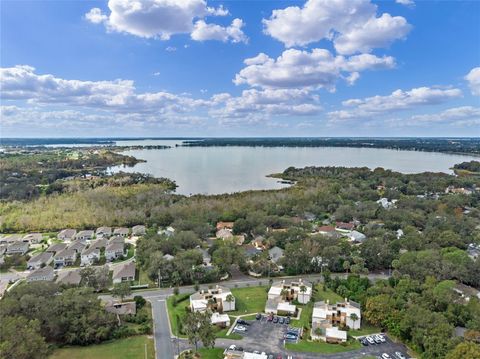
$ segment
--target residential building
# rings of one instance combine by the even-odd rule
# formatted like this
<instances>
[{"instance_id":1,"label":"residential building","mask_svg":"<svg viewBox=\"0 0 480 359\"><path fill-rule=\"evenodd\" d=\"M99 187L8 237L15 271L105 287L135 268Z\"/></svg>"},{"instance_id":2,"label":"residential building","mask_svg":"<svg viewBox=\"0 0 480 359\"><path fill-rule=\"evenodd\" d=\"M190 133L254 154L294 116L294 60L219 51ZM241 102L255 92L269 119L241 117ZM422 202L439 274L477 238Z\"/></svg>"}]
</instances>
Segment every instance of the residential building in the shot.
<instances>
[{"instance_id":1,"label":"residential building","mask_svg":"<svg viewBox=\"0 0 480 359\"><path fill-rule=\"evenodd\" d=\"M77 232L75 229L65 229L59 232L57 237L59 240L66 241L70 241L74 240L75 236Z\"/></svg>"},{"instance_id":2,"label":"residential building","mask_svg":"<svg viewBox=\"0 0 480 359\"><path fill-rule=\"evenodd\" d=\"M95 248L100 249L105 248L108 244L108 240L105 238L100 238L95 240L90 243L89 248Z\"/></svg>"},{"instance_id":3,"label":"residential building","mask_svg":"<svg viewBox=\"0 0 480 359\"><path fill-rule=\"evenodd\" d=\"M27 268L32 269L37 269L45 265L47 265L51 263L53 259L53 253L49 252L42 252L32 257L27 263Z\"/></svg>"},{"instance_id":4,"label":"residential building","mask_svg":"<svg viewBox=\"0 0 480 359\"><path fill-rule=\"evenodd\" d=\"M55 282L62 285L72 285L77 286L80 284L81 280L81 276L79 270L62 270L64 271L59 271L58 274L57 278Z\"/></svg>"},{"instance_id":5,"label":"residential building","mask_svg":"<svg viewBox=\"0 0 480 359\"><path fill-rule=\"evenodd\" d=\"M123 256L126 256L124 243L120 242L109 242L105 250L105 257L107 261L112 261L119 258Z\"/></svg>"},{"instance_id":6,"label":"residential building","mask_svg":"<svg viewBox=\"0 0 480 359\"><path fill-rule=\"evenodd\" d=\"M75 251L76 255L78 255L88 246L85 244L80 240L75 240L75 241L71 243L68 247L68 249Z\"/></svg>"},{"instance_id":7,"label":"residential building","mask_svg":"<svg viewBox=\"0 0 480 359\"><path fill-rule=\"evenodd\" d=\"M75 237L76 239L81 241L85 241L93 239L94 233L94 231L92 230L83 230L79 232L78 232Z\"/></svg>"},{"instance_id":8,"label":"residential building","mask_svg":"<svg viewBox=\"0 0 480 359\"><path fill-rule=\"evenodd\" d=\"M326 301L315 302L312 314L312 329L311 331L312 339L318 339L330 342L345 342L347 339L347 332L338 328L348 327L351 329L359 329L361 325L361 313L360 306L358 303L345 299L345 301L330 305L328 300Z\"/></svg>"},{"instance_id":9,"label":"residential building","mask_svg":"<svg viewBox=\"0 0 480 359\"><path fill-rule=\"evenodd\" d=\"M267 244L264 237L262 236L257 236L252 242L251 244L256 248L263 251L264 250L268 248Z\"/></svg>"},{"instance_id":10,"label":"residential building","mask_svg":"<svg viewBox=\"0 0 480 359\"><path fill-rule=\"evenodd\" d=\"M385 209L387 209L394 208L397 201L398 201L397 199L393 199L390 201L386 198L382 198L376 201L376 203L380 205Z\"/></svg>"},{"instance_id":11,"label":"residential building","mask_svg":"<svg viewBox=\"0 0 480 359\"><path fill-rule=\"evenodd\" d=\"M351 242L358 243L362 243L365 239L366 241L366 236L362 233L355 230L354 230L349 233L346 234L346 236Z\"/></svg>"},{"instance_id":12,"label":"residential building","mask_svg":"<svg viewBox=\"0 0 480 359\"><path fill-rule=\"evenodd\" d=\"M67 248L67 244L63 243L56 243L58 244L54 244L48 247L46 251L49 252L53 253L57 253L61 251L62 251Z\"/></svg>"},{"instance_id":13,"label":"residential building","mask_svg":"<svg viewBox=\"0 0 480 359\"><path fill-rule=\"evenodd\" d=\"M342 233L347 233L351 232L354 228L355 227L354 223L350 222L347 223L343 222L336 222L335 230Z\"/></svg>"},{"instance_id":14,"label":"residential building","mask_svg":"<svg viewBox=\"0 0 480 359\"><path fill-rule=\"evenodd\" d=\"M112 234L112 228L110 227L98 227L96 231L96 237L97 239L102 238L107 238L111 236Z\"/></svg>"},{"instance_id":15,"label":"residential building","mask_svg":"<svg viewBox=\"0 0 480 359\"><path fill-rule=\"evenodd\" d=\"M225 239L229 239L233 238L233 235L231 230L224 228L222 228L216 232L216 237L225 240Z\"/></svg>"},{"instance_id":16,"label":"residential building","mask_svg":"<svg viewBox=\"0 0 480 359\"><path fill-rule=\"evenodd\" d=\"M217 312L213 312L211 316L211 323L220 327L225 328L225 327L230 326L230 318L228 314L221 314Z\"/></svg>"},{"instance_id":17,"label":"residential building","mask_svg":"<svg viewBox=\"0 0 480 359\"><path fill-rule=\"evenodd\" d=\"M43 239L42 234L40 233L29 233L23 237L23 241L29 242L31 244L40 244Z\"/></svg>"},{"instance_id":18,"label":"residential building","mask_svg":"<svg viewBox=\"0 0 480 359\"><path fill-rule=\"evenodd\" d=\"M135 262L131 261L130 261L126 263L122 263L118 265L114 266L113 271L112 279L114 284L135 280L135 270L136 272Z\"/></svg>"},{"instance_id":19,"label":"residential building","mask_svg":"<svg viewBox=\"0 0 480 359\"><path fill-rule=\"evenodd\" d=\"M105 311L118 315L135 315L136 313L136 302L116 302L110 301L105 304Z\"/></svg>"},{"instance_id":20,"label":"residential building","mask_svg":"<svg viewBox=\"0 0 480 359\"><path fill-rule=\"evenodd\" d=\"M165 260L170 261L174 259L175 258L174 256L169 254L165 254L163 257Z\"/></svg>"},{"instance_id":21,"label":"residential building","mask_svg":"<svg viewBox=\"0 0 480 359\"><path fill-rule=\"evenodd\" d=\"M466 195L470 195L476 190L473 188L466 188L460 187L462 188L456 188L453 186L448 186L445 191L445 193L462 194Z\"/></svg>"},{"instance_id":22,"label":"residential building","mask_svg":"<svg viewBox=\"0 0 480 359\"><path fill-rule=\"evenodd\" d=\"M480 257L480 244L470 243L467 248L467 253L470 258L475 261L476 260Z\"/></svg>"},{"instance_id":23,"label":"residential building","mask_svg":"<svg viewBox=\"0 0 480 359\"><path fill-rule=\"evenodd\" d=\"M0 244L9 244L22 241L22 236L18 234L13 234L11 235L6 235L1 237L0 240Z\"/></svg>"},{"instance_id":24,"label":"residential building","mask_svg":"<svg viewBox=\"0 0 480 359\"><path fill-rule=\"evenodd\" d=\"M277 246L276 246L268 250L269 254L269 257L272 262L277 263L280 259L284 257L284 250Z\"/></svg>"},{"instance_id":25,"label":"residential building","mask_svg":"<svg viewBox=\"0 0 480 359\"><path fill-rule=\"evenodd\" d=\"M29 249L29 243L27 242L18 241L7 245L6 254L9 255L18 254L23 255L27 253Z\"/></svg>"},{"instance_id":26,"label":"residential building","mask_svg":"<svg viewBox=\"0 0 480 359\"><path fill-rule=\"evenodd\" d=\"M265 312L269 314L272 313L282 315L294 315L296 312L296 306L290 303L295 300L302 304L306 304L310 301L312 294L312 285L306 282L301 279L293 281L287 282L284 280L273 283L268 293L268 297L265 308Z\"/></svg>"},{"instance_id":27,"label":"residential building","mask_svg":"<svg viewBox=\"0 0 480 359\"><path fill-rule=\"evenodd\" d=\"M41 268L37 269L32 272L26 277L26 281L28 282L41 281L53 281L55 274L53 268L49 266L46 266Z\"/></svg>"},{"instance_id":28,"label":"residential building","mask_svg":"<svg viewBox=\"0 0 480 359\"><path fill-rule=\"evenodd\" d=\"M114 229L113 234L115 236L120 236L125 238L128 237L129 233L129 229L125 227L119 227Z\"/></svg>"},{"instance_id":29,"label":"residential building","mask_svg":"<svg viewBox=\"0 0 480 359\"><path fill-rule=\"evenodd\" d=\"M222 229L233 230L234 222L227 222L219 221L221 222L217 222L216 227L216 231L218 231Z\"/></svg>"},{"instance_id":30,"label":"residential building","mask_svg":"<svg viewBox=\"0 0 480 359\"><path fill-rule=\"evenodd\" d=\"M224 359L268 359L268 355L266 353L252 352L245 351L242 349L237 349L234 345L234 349L229 348L225 349L224 354Z\"/></svg>"},{"instance_id":31,"label":"residential building","mask_svg":"<svg viewBox=\"0 0 480 359\"><path fill-rule=\"evenodd\" d=\"M208 309L214 312L222 313L235 310L235 298L231 292L228 288L217 285L214 288L206 290L201 290L195 293L190 296L190 307L192 311L198 312L202 312Z\"/></svg>"},{"instance_id":32,"label":"residential building","mask_svg":"<svg viewBox=\"0 0 480 359\"><path fill-rule=\"evenodd\" d=\"M327 225L325 225L318 228L317 227L317 232L320 234L325 235L329 235L333 233L335 233L335 227Z\"/></svg>"},{"instance_id":33,"label":"residential building","mask_svg":"<svg viewBox=\"0 0 480 359\"><path fill-rule=\"evenodd\" d=\"M157 234L163 234L169 237L175 234L175 229L173 227L169 226L167 228L162 230L158 230Z\"/></svg>"},{"instance_id":34,"label":"residential building","mask_svg":"<svg viewBox=\"0 0 480 359\"><path fill-rule=\"evenodd\" d=\"M81 266L89 266L100 260L100 258L101 252L99 248L92 246L90 246L90 247L84 250L81 254Z\"/></svg>"},{"instance_id":35,"label":"residential building","mask_svg":"<svg viewBox=\"0 0 480 359\"><path fill-rule=\"evenodd\" d=\"M55 268L65 266L70 266L74 264L77 256L75 251L72 249L67 248L59 252L54 255L54 264Z\"/></svg>"},{"instance_id":36,"label":"residential building","mask_svg":"<svg viewBox=\"0 0 480 359\"><path fill-rule=\"evenodd\" d=\"M145 235L146 231L146 227L143 225L137 225L132 227L132 235L139 236Z\"/></svg>"}]
</instances>

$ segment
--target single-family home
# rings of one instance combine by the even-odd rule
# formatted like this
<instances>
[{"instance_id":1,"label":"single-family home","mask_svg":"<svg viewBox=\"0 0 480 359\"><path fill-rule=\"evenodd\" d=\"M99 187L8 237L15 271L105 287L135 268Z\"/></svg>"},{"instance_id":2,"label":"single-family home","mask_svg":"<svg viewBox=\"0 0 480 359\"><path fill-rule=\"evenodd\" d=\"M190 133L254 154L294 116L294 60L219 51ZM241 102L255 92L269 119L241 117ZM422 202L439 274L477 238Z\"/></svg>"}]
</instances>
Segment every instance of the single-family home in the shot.
<instances>
[{"instance_id":1,"label":"single-family home","mask_svg":"<svg viewBox=\"0 0 480 359\"><path fill-rule=\"evenodd\" d=\"M110 301L105 304L105 311L118 315L135 315L136 313L136 302L118 302Z\"/></svg>"},{"instance_id":2,"label":"single-family home","mask_svg":"<svg viewBox=\"0 0 480 359\"><path fill-rule=\"evenodd\" d=\"M475 261L476 259L480 257L480 244L470 243L467 248L467 253L470 258Z\"/></svg>"},{"instance_id":3,"label":"single-family home","mask_svg":"<svg viewBox=\"0 0 480 359\"><path fill-rule=\"evenodd\" d=\"M57 237L59 240L66 241L70 241L74 240L75 236L77 232L75 229L65 229L59 232Z\"/></svg>"},{"instance_id":4,"label":"single-family home","mask_svg":"<svg viewBox=\"0 0 480 359\"><path fill-rule=\"evenodd\" d=\"M387 209L394 208L397 201L398 201L397 199L393 199L390 201L386 198L381 198L375 202L380 205L385 209Z\"/></svg>"},{"instance_id":5,"label":"single-family home","mask_svg":"<svg viewBox=\"0 0 480 359\"><path fill-rule=\"evenodd\" d=\"M223 229L233 230L234 222L230 222L219 221L216 225L216 231Z\"/></svg>"},{"instance_id":6,"label":"single-family home","mask_svg":"<svg viewBox=\"0 0 480 359\"><path fill-rule=\"evenodd\" d=\"M49 266L45 266L37 269L32 272L26 277L26 281L28 282L41 281L53 281L55 274L53 268Z\"/></svg>"},{"instance_id":7,"label":"single-family home","mask_svg":"<svg viewBox=\"0 0 480 359\"><path fill-rule=\"evenodd\" d=\"M96 238L107 238L111 236L112 234L112 228L110 227L98 227L96 231Z\"/></svg>"},{"instance_id":8,"label":"single-family home","mask_svg":"<svg viewBox=\"0 0 480 359\"><path fill-rule=\"evenodd\" d=\"M7 244L1 244L0 247L0 255L6 254L5 253L7 249Z\"/></svg>"},{"instance_id":9,"label":"single-family home","mask_svg":"<svg viewBox=\"0 0 480 359\"><path fill-rule=\"evenodd\" d=\"M49 252L42 252L32 257L27 263L27 268L32 269L37 269L45 265L47 265L51 263L53 259L53 253Z\"/></svg>"},{"instance_id":10,"label":"single-family home","mask_svg":"<svg viewBox=\"0 0 480 359\"><path fill-rule=\"evenodd\" d=\"M94 233L94 231L92 230L83 230L79 232L75 235L76 240L85 241L93 239Z\"/></svg>"},{"instance_id":11,"label":"single-family home","mask_svg":"<svg viewBox=\"0 0 480 359\"><path fill-rule=\"evenodd\" d=\"M262 251L250 244L248 244L241 247L244 249L245 256L250 259L261 253Z\"/></svg>"},{"instance_id":12,"label":"single-family home","mask_svg":"<svg viewBox=\"0 0 480 359\"><path fill-rule=\"evenodd\" d=\"M113 267L113 271L112 278L114 284L135 280L135 270L136 272L135 262L131 261L130 261L126 263L122 263Z\"/></svg>"},{"instance_id":13,"label":"single-family home","mask_svg":"<svg viewBox=\"0 0 480 359\"><path fill-rule=\"evenodd\" d=\"M48 247L46 251L49 252L53 253L57 253L61 251L62 251L67 248L67 244L63 243L56 243L58 244L54 244Z\"/></svg>"},{"instance_id":14,"label":"single-family home","mask_svg":"<svg viewBox=\"0 0 480 359\"><path fill-rule=\"evenodd\" d=\"M269 254L269 257L272 262L277 263L280 259L284 257L284 250L277 246L276 246L268 250Z\"/></svg>"},{"instance_id":15,"label":"single-family home","mask_svg":"<svg viewBox=\"0 0 480 359\"><path fill-rule=\"evenodd\" d=\"M22 240L22 235L17 234L14 234L10 235L2 236L0 239L0 244L9 244L19 242L23 241Z\"/></svg>"},{"instance_id":16,"label":"single-family home","mask_svg":"<svg viewBox=\"0 0 480 359\"><path fill-rule=\"evenodd\" d=\"M116 236L111 237L109 241L107 242L110 243L120 243L125 244L125 238L121 236L116 235Z\"/></svg>"},{"instance_id":17,"label":"single-family home","mask_svg":"<svg viewBox=\"0 0 480 359\"><path fill-rule=\"evenodd\" d=\"M78 255L88 246L85 244L80 240L75 240L75 241L71 243L68 247L70 249L74 251L75 251L76 255Z\"/></svg>"},{"instance_id":18,"label":"single-family home","mask_svg":"<svg viewBox=\"0 0 480 359\"><path fill-rule=\"evenodd\" d=\"M23 237L23 241L29 242L31 244L39 244L43 239L43 238L41 233L29 233Z\"/></svg>"},{"instance_id":19,"label":"single-family home","mask_svg":"<svg viewBox=\"0 0 480 359\"><path fill-rule=\"evenodd\" d=\"M59 271L58 274L57 278L55 282L62 285L73 285L77 286L80 284L81 280L81 276L79 270L62 270L64 271Z\"/></svg>"},{"instance_id":20,"label":"single-family home","mask_svg":"<svg viewBox=\"0 0 480 359\"><path fill-rule=\"evenodd\" d=\"M100 260L100 258L101 252L99 248L92 246L90 246L90 247L84 250L81 254L81 266L89 266Z\"/></svg>"},{"instance_id":21,"label":"single-family home","mask_svg":"<svg viewBox=\"0 0 480 359\"><path fill-rule=\"evenodd\" d=\"M293 315L296 313L296 306L290 303L295 300L302 304L306 304L310 301L312 294L312 287L310 283L305 282L301 279L288 282L284 280L276 282L274 282L269 290L265 308L265 312L270 314Z\"/></svg>"},{"instance_id":22,"label":"single-family home","mask_svg":"<svg viewBox=\"0 0 480 359\"><path fill-rule=\"evenodd\" d=\"M29 249L29 243L27 242L19 241L17 242L11 243L7 245L6 254L9 255L18 254L23 255L27 253Z\"/></svg>"},{"instance_id":23,"label":"single-family home","mask_svg":"<svg viewBox=\"0 0 480 359\"><path fill-rule=\"evenodd\" d=\"M137 225L132 227L132 235L136 236L140 236L145 235L146 231L146 227L143 225Z\"/></svg>"},{"instance_id":24,"label":"single-family home","mask_svg":"<svg viewBox=\"0 0 480 359\"><path fill-rule=\"evenodd\" d=\"M361 313L360 306L358 303L345 299L345 301L330 305L328 300L315 303L312 314L312 329L311 334L313 339L320 339L329 342L345 342L347 338L346 332L338 328L348 327L351 329L359 329L361 325Z\"/></svg>"},{"instance_id":25,"label":"single-family home","mask_svg":"<svg viewBox=\"0 0 480 359\"><path fill-rule=\"evenodd\" d=\"M470 195L476 190L473 188L469 188L459 187L457 188L453 186L448 186L445 191L445 193L462 194L466 195Z\"/></svg>"},{"instance_id":26,"label":"single-family home","mask_svg":"<svg viewBox=\"0 0 480 359\"><path fill-rule=\"evenodd\" d=\"M120 242L109 242L106 248L105 249L105 257L107 261L112 261L119 258L123 256L126 256L124 243Z\"/></svg>"},{"instance_id":27,"label":"single-family home","mask_svg":"<svg viewBox=\"0 0 480 359\"><path fill-rule=\"evenodd\" d=\"M197 312L203 312L208 309L214 312L222 313L235 310L235 298L231 292L228 288L222 286L216 285L213 289L201 290L195 293L190 296L190 307L192 311Z\"/></svg>"},{"instance_id":28,"label":"single-family home","mask_svg":"<svg viewBox=\"0 0 480 359\"><path fill-rule=\"evenodd\" d=\"M355 227L354 223L350 222L347 223L343 222L336 222L336 226L335 227L336 231L343 233L347 233L351 232L354 228Z\"/></svg>"},{"instance_id":29,"label":"single-family home","mask_svg":"<svg viewBox=\"0 0 480 359\"><path fill-rule=\"evenodd\" d=\"M325 225L317 228L317 233L324 235L331 235L335 233L335 227L329 225Z\"/></svg>"},{"instance_id":30,"label":"single-family home","mask_svg":"<svg viewBox=\"0 0 480 359\"><path fill-rule=\"evenodd\" d=\"M173 227L169 226L162 230L158 230L158 232L156 233L166 235L168 237L173 236L175 232L175 229Z\"/></svg>"},{"instance_id":31,"label":"single-family home","mask_svg":"<svg viewBox=\"0 0 480 359\"><path fill-rule=\"evenodd\" d=\"M230 319L229 315L224 313L222 314L217 312L213 312L211 316L211 323L222 328L224 328L230 326Z\"/></svg>"},{"instance_id":32,"label":"single-family home","mask_svg":"<svg viewBox=\"0 0 480 359\"><path fill-rule=\"evenodd\" d=\"M113 234L115 236L120 236L125 238L128 237L129 233L129 229L125 227L119 227L114 229Z\"/></svg>"},{"instance_id":33,"label":"single-family home","mask_svg":"<svg viewBox=\"0 0 480 359\"><path fill-rule=\"evenodd\" d=\"M74 264L76 260L77 255L75 251L73 249L67 248L59 252L54 255L54 264L55 268L61 267L64 266L70 266Z\"/></svg>"},{"instance_id":34,"label":"single-family home","mask_svg":"<svg viewBox=\"0 0 480 359\"><path fill-rule=\"evenodd\" d=\"M105 238L100 238L95 240L90 243L89 248L96 248L100 249L105 248L108 244L108 240Z\"/></svg>"},{"instance_id":35,"label":"single-family home","mask_svg":"<svg viewBox=\"0 0 480 359\"><path fill-rule=\"evenodd\" d=\"M229 239L233 238L233 235L231 230L224 228L222 228L216 232L216 237L225 240L225 239Z\"/></svg>"},{"instance_id":36,"label":"single-family home","mask_svg":"<svg viewBox=\"0 0 480 359\"><path fill-rule=\"evenodd\" d=\"M363 243L361 242L365 241L366 237L364 234L355 230L352 231L346 234L346 236L351 242L358 243Z\"/></svg>"},{"instance_id":37,"label":"single-family home","mask_svg":"<svg viewBox=\"0 0 480 359\"><path fill-rule=\"evenodd\" d=\"M262 251L268 248L268 246L263 236L256 236L252 242L251 242L253 246Z\"/></svg>"}]
</instances>

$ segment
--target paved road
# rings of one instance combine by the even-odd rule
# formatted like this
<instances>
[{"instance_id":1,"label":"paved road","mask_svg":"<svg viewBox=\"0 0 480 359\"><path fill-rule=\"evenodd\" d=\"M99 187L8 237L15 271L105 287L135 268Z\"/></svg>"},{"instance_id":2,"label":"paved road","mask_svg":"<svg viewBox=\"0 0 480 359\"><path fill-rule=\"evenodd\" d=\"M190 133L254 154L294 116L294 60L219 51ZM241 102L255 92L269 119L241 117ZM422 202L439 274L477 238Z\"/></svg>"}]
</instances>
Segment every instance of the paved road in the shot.
<instances>
[{"instance_id":1,"label":"paved road","mask_svg":"<svg viewBox=\"0 0 480 359\"><path fill-rule=\"evenodd\" d=\"M152 307L153 314L154 333L154 337L156 354L156 358L163 358L167 359L174 358L174 349L172 345L171 335L166 304L166 297L164 298L156 298L150 300Z\"/></svg>"}]
</instances>

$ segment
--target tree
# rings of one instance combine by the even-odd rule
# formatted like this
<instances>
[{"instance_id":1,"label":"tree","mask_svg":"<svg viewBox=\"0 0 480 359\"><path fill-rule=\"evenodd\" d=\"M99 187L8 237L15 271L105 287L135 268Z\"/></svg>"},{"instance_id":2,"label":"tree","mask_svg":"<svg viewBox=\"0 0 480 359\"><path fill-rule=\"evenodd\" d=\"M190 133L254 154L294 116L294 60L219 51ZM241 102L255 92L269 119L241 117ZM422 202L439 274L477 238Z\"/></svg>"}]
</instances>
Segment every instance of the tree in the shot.
<instances>
[{"instance_id":1,"label":"tree","mask_svg":"<svg viewBox=\"0 0 480 359\"><path fill-rule=\"evenodd\" d=\"M352 319L353 325L355 328L355 323L359 318L357 314L355 313L351 313L350 316L351 321Z\"/></svg>"},{"instance_id":2,"label":"tree","mask_svg":"<svg viewBox=\"0 0 480 359\"><path fill-rule=\"evenodd\" d=\"M367 321L371 324L375 326L383 326L388 317L391 312L395 309L393 305L391 296L385 294L381 294L367 299L363 315Z\"/></svg>"},{"instance_id":3,"label":"tree","mask_svg":"<svg viewBox=\"0 0 480 359\"><path fill-rule=\"evenodd\" d=\"M343 268L348 274L350 267L350 262L348 261L344 261L343 264Z\"/></svg>"},{"instance_id":4,"label":"tree","mask_svg":"<svg viewBox=\"0 0 480 359\"><path fill-rule=\"evenodd\" d=\"M195 351L198 351L198 343L201 341L205 347L209 347L213 348L215 344L215 333L213 325L211 323L211 315L209 311L204 312L191 312L187 314L183 323L183 327L184 331L188 338L190 343L195 345Z\"/></svg>"},{"instance_id":5,"label":"tree","mask_svg":"<svg viewBox=\"0 0 480 359\"><path fill-rule=\"evenodd\" d=\"M451 351L447 354L446 359L476 359L480 358L480 345L469 341L464 342L460 343Z\"/></svg>"},{"instance_id":6,"label":"tree","mask_svg":"<svg viewBox=\"0 0 480 359\"><path fill-rule=\"evenodd\" d=\"M44 339L40 334L40 325L38 320L29 320L22 316L9 316L2 319L2 327L0 331L0 357L6 359L39 359L47 357L48 351L48 347Z\"/></svg>"},{"instance_id":7,"label":"tree","mask_svg":"<svg viewBox=\"0 0 480 359\"><path fill-rule=\"evenodd\" d=\"M226 297L226 302L231 303L235 301L235 299L233 295L229 294Z\"/></svg>"},{"instance_id":8,"label":"tree","mask_svg":"<svg viewBox=\"0 0 480 359\"><path fill-rule=\"evenodd\" d=\"M112 291L112 295L115 297L119 297L121 302L123 302L123 299L127 296L131 294L131 292L130 283L126 282L121 282L123 283L116 284L113 289Z\"/></svg>"},{"instance_id":9,"label":"tree","mask_svg":"<svg viewBox=\"0 0 480 359\"><path fill-rule=\"evenodd\" d=\"M283 300L286 300L288 294L288 290L284 289L282 289L280 293L281 296Z\"/></svg>"},{"instance_id":10,"label":"tree","mask_svg":"<svg viewBox=\"0 0 480 359\"><path fill-rule=\"evenodd\" d=\"M304 298L306 291L307 293L307 287L305 285L301 285L300 287L300 291L302 294L303 298L302 303L303 303L306 301L304 300L305 296Z\"/></svg>"}]
</instances>

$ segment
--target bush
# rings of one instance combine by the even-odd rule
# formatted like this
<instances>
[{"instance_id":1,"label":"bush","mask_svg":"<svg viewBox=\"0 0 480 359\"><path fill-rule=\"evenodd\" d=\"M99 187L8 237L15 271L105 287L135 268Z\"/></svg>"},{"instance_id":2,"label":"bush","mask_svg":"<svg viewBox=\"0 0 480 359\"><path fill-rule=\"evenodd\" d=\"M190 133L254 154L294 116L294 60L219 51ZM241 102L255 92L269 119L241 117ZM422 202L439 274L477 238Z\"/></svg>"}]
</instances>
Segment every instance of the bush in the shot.
<instances>
[{"instance_id":1,"label":"bush","mask_svg":"<svg viewBox=\"0 0 480 359\"><path fill-rule=\"evenodd\" d=\"M146 304L146 300L141 296L134 296L134 301L136 302L136 306L137 310L139 310Z\"/></svg>"},{"instance_id":2,"label":"bush","mask_svg":"<svg viewBox=\"0 0 480 359\"><path fill-rule=\"evenodd\" d=\"M139 334L151 334L152 332L152 326L151 328L150 324L144 323L146 324L141 325L138 329Z\"/></svg>"},{"instance_id":3,"label":"bush","mask_svg":"<svg viewBox=\"0 0 480 359\"><path fill-rule=\"evenodd\" d=\"M135 329L124 326L122 326L118 328L113 332L113 337L117 339L132 336L137 334L136 330Z\"/></svg>"},{"instance_id":4,"label":"bush","mask_svg":"<svg viewBox=\"0 0 480 359\"><path fill-rule=\"evenodd\" d=\"M177 285L173 290L174 295L177 296L179 293L179 288Z\"/></svg>"}]
</instances>

